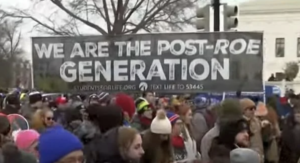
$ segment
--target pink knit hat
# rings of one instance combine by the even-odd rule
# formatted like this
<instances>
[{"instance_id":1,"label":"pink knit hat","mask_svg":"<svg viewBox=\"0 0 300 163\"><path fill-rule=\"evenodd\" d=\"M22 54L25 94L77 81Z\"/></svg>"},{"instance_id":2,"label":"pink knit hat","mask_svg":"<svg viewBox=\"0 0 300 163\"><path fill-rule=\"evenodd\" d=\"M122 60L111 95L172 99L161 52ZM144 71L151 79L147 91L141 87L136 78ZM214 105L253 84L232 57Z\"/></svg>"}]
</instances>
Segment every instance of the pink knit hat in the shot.
<instances>
[{"instance_id":1,"label":"pink knit hat","mask_svg":"<svg viewBox=\"0 0 300 163\"><path fill-rule=\"evenodd\" d=\"M28 149L34 142L38 140L40 135L39 134L37 131L33 130L22 130L18 132L16 136L15 142L18 148L24 150Z\"/></svg>"}]
</instances>

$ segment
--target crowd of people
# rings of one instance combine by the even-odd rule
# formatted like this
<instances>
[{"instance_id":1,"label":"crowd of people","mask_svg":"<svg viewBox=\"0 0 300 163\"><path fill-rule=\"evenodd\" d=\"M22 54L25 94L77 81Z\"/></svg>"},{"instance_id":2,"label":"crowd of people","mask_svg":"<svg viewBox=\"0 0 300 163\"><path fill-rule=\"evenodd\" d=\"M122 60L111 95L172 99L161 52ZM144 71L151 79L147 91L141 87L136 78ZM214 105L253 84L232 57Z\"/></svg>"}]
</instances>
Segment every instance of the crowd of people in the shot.
<instances>
[{"instance_id":1,"label":"crowd of people","mask_svg":"<svg viewBox=\"0 0 300 163\"><path fill-rule=\"evenodd\" d=\"M12 92L2 99L2 108L0 116L0 163L117 163L232 163L297 163L300 156L300 98L295 95L289 96L290 113L284 117L279 116L277 107L274 103L274 97L264 103L247 98L226 99L218 103L213 102L208 98L201 96L180 96L156 98L152 92L145 92L139 97L135 99L126 93L112 94L104 92L88 95L71 95L52 98L44 96L41 92L34 91L29 93ZM12 120L11 115L17 115L24 118L22 122Z\"/></svg>"}]
</instances>

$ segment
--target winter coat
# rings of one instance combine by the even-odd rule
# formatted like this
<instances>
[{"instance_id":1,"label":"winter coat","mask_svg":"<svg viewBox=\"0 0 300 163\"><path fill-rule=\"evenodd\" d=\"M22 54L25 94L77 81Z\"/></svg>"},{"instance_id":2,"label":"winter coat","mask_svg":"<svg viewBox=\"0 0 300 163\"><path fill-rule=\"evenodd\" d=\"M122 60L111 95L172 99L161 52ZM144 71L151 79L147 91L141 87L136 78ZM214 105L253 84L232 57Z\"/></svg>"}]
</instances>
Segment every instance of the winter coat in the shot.
<instances>
[{"instance_id":1,"label":"winter coat","mask_svg":"<svg viewBox=\"0 0 300 163\"><path fill-rule=\"evenodd\" d=\"M257 118L255 117L250 120L249 119L250 127L250 131L252 135L250 138L250 148L254 150L260 154L262 158L264 156L264 152L262 136L261 131L262 131L261 124L260 120Z\"/></svg>"},{"instance_id":2,"label":"winter coat","mask_svg":"<svg viewBox=\"0 0 300 163\"><path fill-rule=\"evenodd\" d=\"M283 132L282 130L280 157L279 162L282 163L296 163L300 157L300 136L299 138L300 132L300 123L293 120L293 115L289 115L287 118L287 120L283 126Z\"/></svg>"},{"instance_id":3,"label":"winter coat","mask_svg":"<svg viewBox=\"0 0 300 163\"><path fill-rule=\"evenodd\" d=\"M195 137L196 143L197 141L198 149L199 149L201 142L201 141L203 137L209 129L208 125L206 121L206 119L204 115L205 110L201 111L195 111L195 112L192 118L192 124L194 131Z\"/></svg>"},{"instance_id":4,"label":"winter coat","mask_svg":"<svg viewBox=\"0 0 300 163\"><path fill-rule=\"evenodd\" d=\"M211 148L212 143L214 139L215 138L219 136L219 128L218 124L214 124L216 125L206 133L203 138L201 142L201 151L200 151L202 158L201 156L201 161L204 163L209 163L210 161L209 155L208 154Z\"/></svg>"},{"instance_id":5,"label":"winter coat","mask_svg":"<svg viewBox=\"0 0 300 163\"><path fill-rule=\"evenodd\" d=\"M112 129L101 135L94 137L92 141L86 146L84 150L86 158L87 158L86 162L89 163L128 163L129 161L124 160L120 154L119 149L118 142L118 138L119 134L118 131L118 127Z\"/></svg>"},{"instance_id":6,"label":"winter coat","mask_svg":"<svg viewBox=\"0 0 300 163\"><path fill-rule=\"evenodd\" d=\"M223 145L218 143L217 139L214 139L212 142L211 147L208 153L209 158L211 163L230 163L230 151L236 148L233 146L231 147Z\"/></svg>"}]
</instances>

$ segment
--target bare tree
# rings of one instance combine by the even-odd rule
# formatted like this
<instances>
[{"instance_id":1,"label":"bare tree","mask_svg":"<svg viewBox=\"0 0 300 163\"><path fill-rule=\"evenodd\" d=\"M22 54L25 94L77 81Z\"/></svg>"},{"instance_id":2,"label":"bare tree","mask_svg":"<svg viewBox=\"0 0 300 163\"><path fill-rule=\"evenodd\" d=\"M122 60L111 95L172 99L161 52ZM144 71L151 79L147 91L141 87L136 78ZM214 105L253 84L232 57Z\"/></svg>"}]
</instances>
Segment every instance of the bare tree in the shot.
<instances>
[{"instance_id":1,"label":"bare tree","mask_svg":"<svg viewBox=\"0 0 300 163\"><path fill-rule=\"evenodd\" d=\"M21 23L21 21L11 21L3 17L0 17L0 77L1 75L0 85L3 87L8 87L13 85L14 63L15 65L22 56L23 52L22 48L20 47L21 33L18 29Z\"/></svg>"},{"instance_id":2,"label":"bare tree","mask_svg":"<svg viewBox=\"0 0 300 163\"><path fill-rule=\"evenodd\" d=\"M171 31L184 31L184 28L193 23L193 19L195 15L191 11L198 0L70 0L66 1L58 0L48 0L57 7L60 13L62 11L67 14L67 18L59 22L61 23L54 23L60 16L55 13L48 13L50 16L42 20L34 16L23 10L15 9L9 12L5 11L1 11L8 16L16 18L27 19L33 20L36 24L34 28L46 33L56 35L66 35L73 36L82 34L79 28L82 25L86 26L95 30L100 34L105 35L133 34L142 31L148 32ZM33 3L45 3L45 0L38 0Z\"/></svg>"}]
</instances>

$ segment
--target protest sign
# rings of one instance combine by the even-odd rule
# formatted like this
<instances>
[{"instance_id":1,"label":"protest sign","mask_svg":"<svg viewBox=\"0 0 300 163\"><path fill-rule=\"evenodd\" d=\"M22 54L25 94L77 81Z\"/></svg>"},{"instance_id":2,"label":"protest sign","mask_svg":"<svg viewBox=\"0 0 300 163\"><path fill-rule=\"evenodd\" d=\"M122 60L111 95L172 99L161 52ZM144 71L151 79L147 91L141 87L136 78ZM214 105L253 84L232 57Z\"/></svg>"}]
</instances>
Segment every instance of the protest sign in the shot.
<instances>
[{"instance_id":1,"label":"protest sign","mask_svg":"<svg viewBox=\"0 0 300 163\"><path fill-rule=\"evenodd\" d=\"M157 92L172 93L190 93L204 91L212 91L217 92L242 90L243 91L263 91L262 76L263 61L262 48L262 42L263 34L254 32L222 32L220 33L169 33L128 35L107 37L103 36L54 37L38 37L32 38L32 47L33 67L35 79L38 77L53 77L68 83L68 88L72 90L81 91L92 91L101 90L111 92L118 92L122 91L126 92L150 90Z\"/></svg>"}]
</instances>

